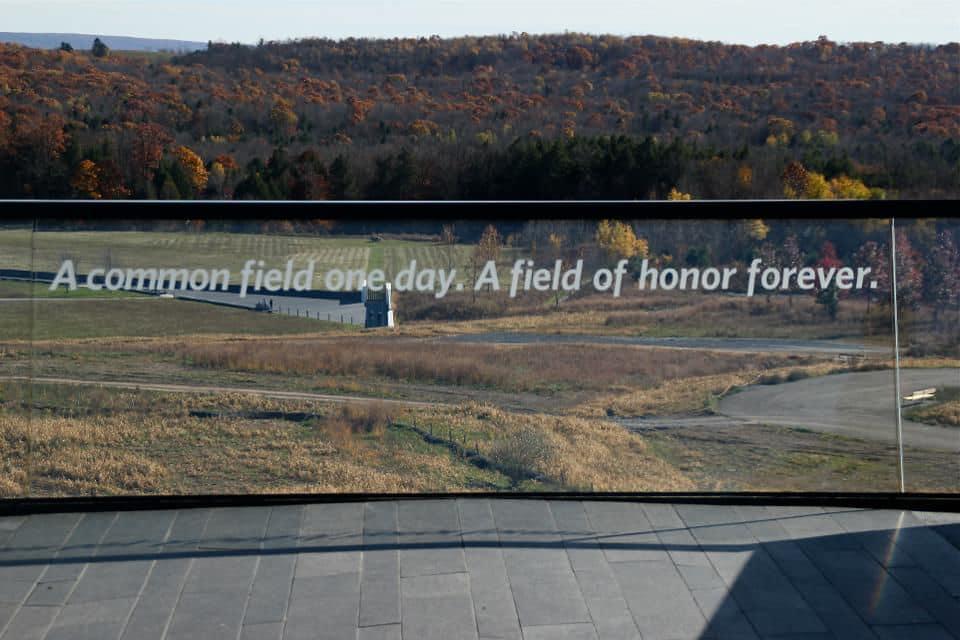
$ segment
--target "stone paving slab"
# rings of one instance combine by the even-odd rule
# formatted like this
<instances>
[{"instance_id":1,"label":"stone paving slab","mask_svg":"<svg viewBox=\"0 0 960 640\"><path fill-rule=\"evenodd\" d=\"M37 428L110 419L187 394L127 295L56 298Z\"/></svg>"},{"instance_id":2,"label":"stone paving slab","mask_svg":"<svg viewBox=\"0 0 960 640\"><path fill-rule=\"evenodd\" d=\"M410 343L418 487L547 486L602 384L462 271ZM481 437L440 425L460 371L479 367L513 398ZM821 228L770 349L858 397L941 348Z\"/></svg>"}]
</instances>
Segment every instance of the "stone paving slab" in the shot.
<instances>
[{"instance_id":1,"label":"stone paving slab","mask_svg":"<svg viewBox=\"0 0 960 640\"><path fill-rule=\"evenodd\" d=\"M361 597L358 623L360 627L373 627L400 623L400 567L397 546L397 504L389 502L366 504L364 512L363 537L364 550L362 558L361 581Z\"/></svg>"},{"instance_id":2,"label":"stone paving slab","mask_svg":"<svg viewBox=\"0 0 960 640\"><path fill-rule=\"evenodd\" d=\"M347 639L352 640L557 640L858 639L960 640L960 515L833 508L693 505L589 501L463 498L267 507L41 515L0 518L0 640L217 640Z\"/></svg>"}]
</instances>

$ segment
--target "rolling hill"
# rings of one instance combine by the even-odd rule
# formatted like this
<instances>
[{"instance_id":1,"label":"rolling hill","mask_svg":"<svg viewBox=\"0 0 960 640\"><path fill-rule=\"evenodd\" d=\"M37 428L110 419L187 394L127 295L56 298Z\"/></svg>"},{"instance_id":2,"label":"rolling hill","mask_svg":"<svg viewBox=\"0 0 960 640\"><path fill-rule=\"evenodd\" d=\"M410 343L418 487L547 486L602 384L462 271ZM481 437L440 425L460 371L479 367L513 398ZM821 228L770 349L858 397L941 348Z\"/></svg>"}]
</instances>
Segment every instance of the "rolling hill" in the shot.
<instances>
[{"instance_id":1,"label":"rolling hill","mask_svg":"<svg viewBox=\"0 0 960 640\"><path fill-rule=\"evenodd\" d=\"M175 52L190 52L206 48L206 43L169 39L142 38L125 36L100 36L87 34L65 33L32 33L0 32L0 42L12 43L40 49L58 49L63 42L69 43L75 49L90 49L95 38L98 37L112 49L120 51L133 51L156 52L164 51Z\"/></svg>"}]
</instances>

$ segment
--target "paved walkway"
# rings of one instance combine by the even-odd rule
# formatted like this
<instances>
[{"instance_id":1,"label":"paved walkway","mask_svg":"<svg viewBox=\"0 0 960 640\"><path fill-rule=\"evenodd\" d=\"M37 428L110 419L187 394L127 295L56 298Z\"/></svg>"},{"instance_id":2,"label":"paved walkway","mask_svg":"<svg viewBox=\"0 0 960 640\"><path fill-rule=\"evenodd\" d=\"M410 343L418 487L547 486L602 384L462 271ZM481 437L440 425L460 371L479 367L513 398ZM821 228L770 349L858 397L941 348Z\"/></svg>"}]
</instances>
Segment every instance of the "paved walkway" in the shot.
<instances>
[{"instance_id":1,"label":"paved walkway","mask_svg":"<svg viewBox=\"0 0 960 640\"><path fill-rule=\"evenodd\" d=\"M819 376L776 385L755 385L721 399L717 412L736 419L750 422L798 427L851 437L896 444L895 376L893 369ZM960 453L960 429L914 422L908 419L910 407L904 407L903 438L904 446L949 451ZM915 369L906 368L901 370L903 395L929 388L943 389L960 385L960 368Z\"/></svg>"},{"instance_id":2,"label":"paved walkway","mask_svg":"<svg viewBox=\"0 0 960 640\"><path fill-rule=\"evenodd\" d=\"M910 512L840 509L706 506L567 501L467 499L143 512L64 514L0 518L0 631L3 639L232 639L291 638L446 640L489 638L539 640L569 639L820 638L960 639L960 516Z\"/></svg>"}]
</instances>

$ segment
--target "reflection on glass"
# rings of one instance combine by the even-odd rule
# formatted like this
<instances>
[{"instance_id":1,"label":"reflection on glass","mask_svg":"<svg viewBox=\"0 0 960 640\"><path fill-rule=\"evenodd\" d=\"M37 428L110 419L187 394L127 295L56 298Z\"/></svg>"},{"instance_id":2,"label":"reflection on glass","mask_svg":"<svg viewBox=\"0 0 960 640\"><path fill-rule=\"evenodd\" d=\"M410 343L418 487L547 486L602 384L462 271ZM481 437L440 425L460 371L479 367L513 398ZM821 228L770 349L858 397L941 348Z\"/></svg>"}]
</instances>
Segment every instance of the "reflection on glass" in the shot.
<instances>
[{"instance_id":1,"label":"reflection on glass","mask_svg":"<svg viewBox=\"0 0 960 640\"><path fill-rule=\"evenodd\" d=\"M960 221L924 219L912 221L897 220L897 229L891 241L896 247L895 259L901 354L901 409L903 429L905 482L908 490L960 491L960 339Z\"/></svg>"},{"instance_id":2,"label":"reflection on glass","mask_svg":"<svg viewBox=\"0 0 960 640\"><path fill-rule=\"evenodd\" d=\"M474 221L342 222L144 222L122 227L40 227L33 237L36 283L0 281L35 298L34 355L15 347L24 337L13 323L2 324L4 381L29 367L34 377L29 403L4 386L3 425L27 425L34 440L33 496L174 493L522 491L873 491L898 489L889 221L786 220L694 221L624 220L540 221L486 224ZM955 402L958 356L956 225L940 220L903 225L897 238L908 490L957 491ZM31 240L21 229L1 229L3 247ZM20 459L8 436L3 456L8 467ZM26 258L6 252L3 267L22 268ZM16 302L4 301L4 314L16 313ZM5 495L25 492L20 483Z\"/></svg>"},{"instance_id":3,"label":"reflection on glass","mask_svg":"<svg viewBox=\"0 0 960 640\"><path fill-rule=\"evenodd\" d=\"M30 373L31 327L34 316L33 297L38 288L31 281L31 224L27 221L7 221L0 225L0 331L2 335L0 342L0 453L0 497L22 497L30 493L31 458L30 454L31 432L29 428L30 410L28 377Z\"/></svg>"}]
</instances>

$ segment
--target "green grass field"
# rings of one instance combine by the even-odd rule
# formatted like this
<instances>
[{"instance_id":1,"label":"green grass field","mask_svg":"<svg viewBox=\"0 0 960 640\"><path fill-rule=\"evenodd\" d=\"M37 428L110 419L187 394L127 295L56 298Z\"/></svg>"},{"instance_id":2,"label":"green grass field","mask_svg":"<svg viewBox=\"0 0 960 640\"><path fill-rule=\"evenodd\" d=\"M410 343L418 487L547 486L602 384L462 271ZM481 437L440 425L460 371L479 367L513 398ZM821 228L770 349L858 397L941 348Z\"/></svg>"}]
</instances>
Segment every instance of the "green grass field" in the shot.
<instances>
[{"instance_id":1,"label":"green grass field","mask_svg":"<svg viewBox=\"0 0 960 640\"><path fill-rule=\"evenodd\" d=\"M65 259L73 259L77 273L84 273L95 267L155 267L230 268L236 279L245 260L261 259L274 267L281 267L289 259L302 266L312 259L317 261L316 268L320 271L336 267L347 269L367 268L373 243L368 238L348 237L340 238L254 234L122 231L42 231L36 233L33 240L34 269L42 271L55 271ZM4 266L8 268L30 268L29 259L29 232L18 230L0 231L0 255L5 255Z\"/></svg>"},{"instance_id":2,"label":"green grass field","mask_svg":"<svg viewBox=\"0 0 960 640\"><path fill-rule=\"evenodd\" d=\"M34 259L31 263L31 232L27 229L0 229L0 266L13 269L35 269L39 271L56 271L65 259L73 260L77 273L85 273L94 267L144 267L229 268L235 283L245 261L252 259L264 260L268 267L282 268L290 258L298 269L314 259L317 280L329 269L384 269L389 280L416 259L418 268L449 269L452 265L463 278L469 275L473 245L459 244L451 247L425 240L405 240L389 238L376 241L366 236L319 236L209 232L94 231L38 231L32 239ZM504 248L498 262L507 268L516 257L517 249Z\"/></svg>"},{"instance_id":3,"label":"green grass field","mask_svg":"<svg viewBox=\"0 0 960 640\"><path fill-rule=\"evenodd\" d=\"M75 290L71 291L62 286L52 291L49 285L42 283L33 283L21 281L0 280L0 298L21 299L27 300L33 298L46 299L50 298L77 299L104 298L112 299L121 298L137 298L145 295L136 292L103 290L97 291L79 287Z\"/></svg>"},{"instance_id":4,"label":"green grass field","mask_svg":"<svg viewBox=\"0 0 960 640\"><path fill-rule=\"evenodd\" d=\"M423 242L413 243L406 243L388 245L384 247L384 267L389 277L394 277L399 270L409 267L411 261L415 260L418 268L432 268L449 270L453 266L462 277L470 274L470 260L474 249L474 245L458 244L452 247ZM503 250L500 261L501 265L509 261L507 255L512 255L511 250Z\"/></svg>"},{"instance_id":5,"label":"green grass field","mask_svg":"<svg viewBox=\"0 0 960 640\"><path fill-rule=\"evenodd\" d=\"M276 335L315 333L329 331L350 331L351 325L271 314L266 314L203 303L147 297L133 299L100 300L92 299L35 301L8 301L0 303L0 340L39 340L121 337L146 337L215 334Z\"/></svg>"}]
</instances>

